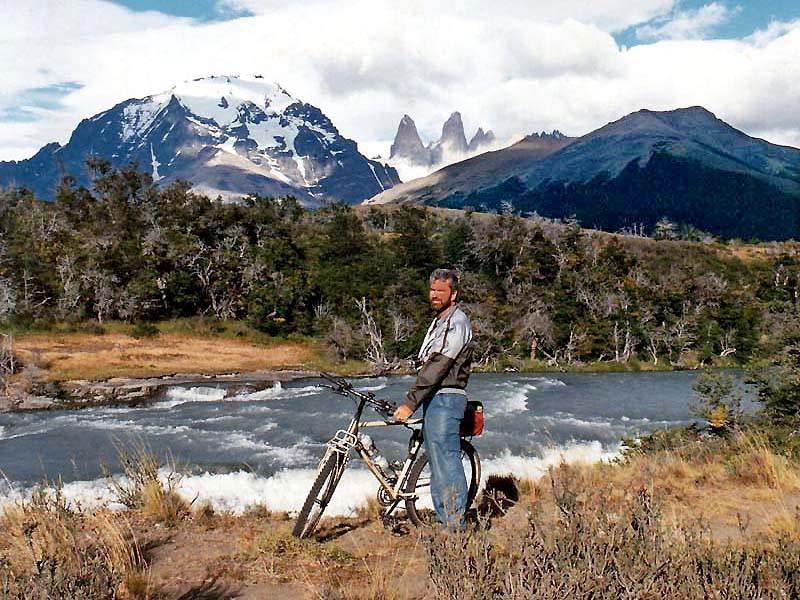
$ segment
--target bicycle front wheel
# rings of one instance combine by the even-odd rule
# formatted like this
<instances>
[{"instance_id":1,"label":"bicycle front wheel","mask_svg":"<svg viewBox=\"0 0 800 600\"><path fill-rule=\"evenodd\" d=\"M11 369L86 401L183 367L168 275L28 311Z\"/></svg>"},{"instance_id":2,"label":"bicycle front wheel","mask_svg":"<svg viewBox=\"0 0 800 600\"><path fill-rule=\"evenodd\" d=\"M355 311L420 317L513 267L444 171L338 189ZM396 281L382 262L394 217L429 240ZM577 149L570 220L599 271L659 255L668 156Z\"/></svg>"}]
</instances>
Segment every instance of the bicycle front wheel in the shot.
<instances>
[{"instance_id":1,"label":"bicycle front wheel","mask_svg":"<svg viewBox=\"0 0 800 600\"><path fill-rule=\"evenodd\" d=\"M421 453L411 468L405 490L414 494L416 498L406 501L406 510L409 518L415 526L430 525L435 524L436 518L430 493L430 469L426 453ZM476 450L467 440L461 438L461 457L468 488L467 499L465 510L470 508L477 494L481 475L480 459Z\"/></svg>"},{"instance_id":2,"label":"bicycle front wheel","mask_svg":"<svg viewBox=\"0 0 800 600\"><path fill-rule=\"evenodd\" d=\"M315 479L303 506L299 513L291 535L301 539L308 537L313 533L339 482L346 466L345 456L339 452L331 451L325 456L321 462Z\"/></svg>"}]
</instances>

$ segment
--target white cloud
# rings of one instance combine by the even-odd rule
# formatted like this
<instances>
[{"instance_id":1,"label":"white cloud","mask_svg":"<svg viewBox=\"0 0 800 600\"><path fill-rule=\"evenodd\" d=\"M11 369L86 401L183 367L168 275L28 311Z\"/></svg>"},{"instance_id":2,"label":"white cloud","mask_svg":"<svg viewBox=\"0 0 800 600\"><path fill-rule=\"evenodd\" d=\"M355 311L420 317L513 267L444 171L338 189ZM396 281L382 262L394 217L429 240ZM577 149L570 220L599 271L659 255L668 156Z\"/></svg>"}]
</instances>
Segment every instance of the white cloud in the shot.
<instances>
[{"instance_id":1,"label":"white cloud","mask_svg":"<svg viewBox=\"0 0 800 600\"><path fill-rule=\"evenodd\" d=\"M742 9L738 7L731 9L721 3L713 2L697 9L677 12L664 19L656 19L654 24L645 25L636 29L636 35L638 39L647 41L672 39L673 40L700 39L707 37L717 27L727 22Z\"/></svg>"},{"instance_id":2,"label":"white cloud","mask_svg":"<svg viewBox=\"0 0 800 600\"><path fill-rule=\"evenodd\" d=\"M371 7L389 16L421 17L426 21L444 16L474 19L479 22L493 21L504 16L527 23L558 23L571 19L594 25L608 32L620 31L668 13L678 4L680 0L638 0L634 3L627 0L561 0L557 2L538 2L527 0L463 0L454 3L448 0L406 0L399 2L392 0L351 0L345 5L339 0L306 0L302 5L294 4L290 9L311 12L323 11L332 15L356 6L355 14ZM273 15L282 9L286 9L288 3L281 0L219 0L218 6L240 12Z\"/></svg>"},{"instance_id":3,"label":"white cloud","mask_svg":"<svg viewBox=\"0 0 800 600\"><path fill-rule=\"evenodd\" d=\"M796 107L800 102L800 22L775 25L762 34L740 41L666 41L619 49L610 33L673 11L674 0L539 3L500 0L490 3L467 0L458 10L445 11L443 0L414 1L362 0L335 4L330 0L295 3L228 0L223 9L251 10L256 15L210 24L151 13L134 13L98 0L17 0L0 4L0 17L14 32L0 41L0 108L12 108L24 90L69 81L84 85L61 98L62 107L49 109L42 120L29 123L0 123L0 160L27 158L48 141L65 142L77 123L125 99L160 92L183 80L213 74L259 73L282 84L292 94L321 108L345 136L355 139L368 155L386 154L403 113L412 115L424 140L438 139L442 124L453 110L461 111L468 137L480 126L493 129L500 142L512 142L533 131L559 129L568 135L580 135L639 108L666 109L701 104L744 131L781 143L797 143Z\"/></svg>"},{"instance_id":4,"label":"white cloud","mask_svg":"<svg viewBox=\"0 0 800 600\"><path fill-rule=\"evenodd\" d=\"M800 19L786 22L772 20L765 29L756 31L744 40L758 47L763 47L800 26Z\"/></svg>"}]
</instances>

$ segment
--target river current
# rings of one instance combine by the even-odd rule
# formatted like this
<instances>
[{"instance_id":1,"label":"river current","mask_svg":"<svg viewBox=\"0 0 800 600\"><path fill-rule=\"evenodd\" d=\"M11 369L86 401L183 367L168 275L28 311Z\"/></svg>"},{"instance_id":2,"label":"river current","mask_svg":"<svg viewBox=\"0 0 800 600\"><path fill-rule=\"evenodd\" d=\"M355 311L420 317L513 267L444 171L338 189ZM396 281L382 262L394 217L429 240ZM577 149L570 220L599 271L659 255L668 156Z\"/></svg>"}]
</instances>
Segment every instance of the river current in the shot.
<instances>
[{"instance_id":1,"label":"river current","mask_svg":"<svg viewBox=\"0 0 800 600\"><path fill-rule=\"evenodd\" d=\"M346 427L355 407L351 401L317 386L319 379L303 379L252 392L215 380L213 386L171 387L146 407L0 414L0 502L15 499L43 480L63 480L65 495L84 506L113 500L103 475L103 467L118 473L117 448L145 444L161 457L169 456L184 473L179 490L186 498L209 502L217 508L239 512L260 503L274 510L297 510L302 503L327 440L338 429ZM619 452L620 438L689 422L695 372L662 373L528 374L474 374L470 382L470 396L484 403L486 423L484 434L473 441L481 456L484 475L512 473L521 477L537 477L558 461L593 461L611 458ZM330 512L344 515L373 495L378 486L360 462L354 460L334 497ZM357 388L398 403L413 379L404 376L354 380ZM408 433L402 426L369 431L388 460L399 459L403 455Z\"/></svg>"}]
</instances>

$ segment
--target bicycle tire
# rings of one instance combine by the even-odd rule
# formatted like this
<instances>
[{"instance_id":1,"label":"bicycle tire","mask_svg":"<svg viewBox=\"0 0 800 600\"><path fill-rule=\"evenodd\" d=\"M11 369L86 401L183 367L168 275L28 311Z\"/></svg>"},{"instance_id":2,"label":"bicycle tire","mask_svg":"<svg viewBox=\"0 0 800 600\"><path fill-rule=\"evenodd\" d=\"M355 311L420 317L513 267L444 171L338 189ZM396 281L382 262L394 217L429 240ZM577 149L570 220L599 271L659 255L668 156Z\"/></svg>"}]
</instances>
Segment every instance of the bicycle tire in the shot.
<instances>
[{"instance_id":1,"label":"bicycle tire","mask_svg":"<svg viewBox=\"0 0 800 600\"><path fill-rule=\"evenodd\" d=\"M318 469L317 474L308 495L298 515L292 532L293 536L301 539L309 537L314 531L338 484L344 471L344 458L339 452L330 452L323 459Z\"/></svg>"},{"instance_id":2,"label":"bicycle tire","mask_svg":"<svg viewBox=\"0 0 800 600\"><path fill-rule=\"evenodd\" d=\"M424 507L425 497L430 495L424 488L429 486L430 471L426 469L428 462L427 455L423 452L418 457L411 468L405 488L406 493L414 493L418 497L413 500L406 500L406 511L409 519L415 526L432 525L435 521L435 514L433 510ZM477 495L481 474L480 460L477 452L470 442L462 438L461 443L462 462L466 462L465 471L468 487L467 499L465 511L470 508Z\"/></svg>"}]
</instances>

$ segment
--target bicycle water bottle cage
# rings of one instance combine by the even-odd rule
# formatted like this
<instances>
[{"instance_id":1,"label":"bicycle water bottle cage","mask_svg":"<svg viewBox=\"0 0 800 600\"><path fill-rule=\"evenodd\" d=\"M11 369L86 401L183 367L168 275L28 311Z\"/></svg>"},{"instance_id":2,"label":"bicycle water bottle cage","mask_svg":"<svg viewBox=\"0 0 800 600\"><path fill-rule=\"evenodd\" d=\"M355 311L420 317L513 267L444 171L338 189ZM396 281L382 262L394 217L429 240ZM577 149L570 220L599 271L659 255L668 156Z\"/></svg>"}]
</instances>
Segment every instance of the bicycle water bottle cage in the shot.
<instances>
[{"instance_id":1,"label":"bicycle water bottle cage","mask_svg":"<svg viewBox=\"0 0 800 600\"><path fill-rule=\"evenodd\" d=\"M328 443L328 446L335 451L346 455L351 449L355 448L357 441L356 436L345 430L339 430Z\"/></svg>"}]
</instances>

